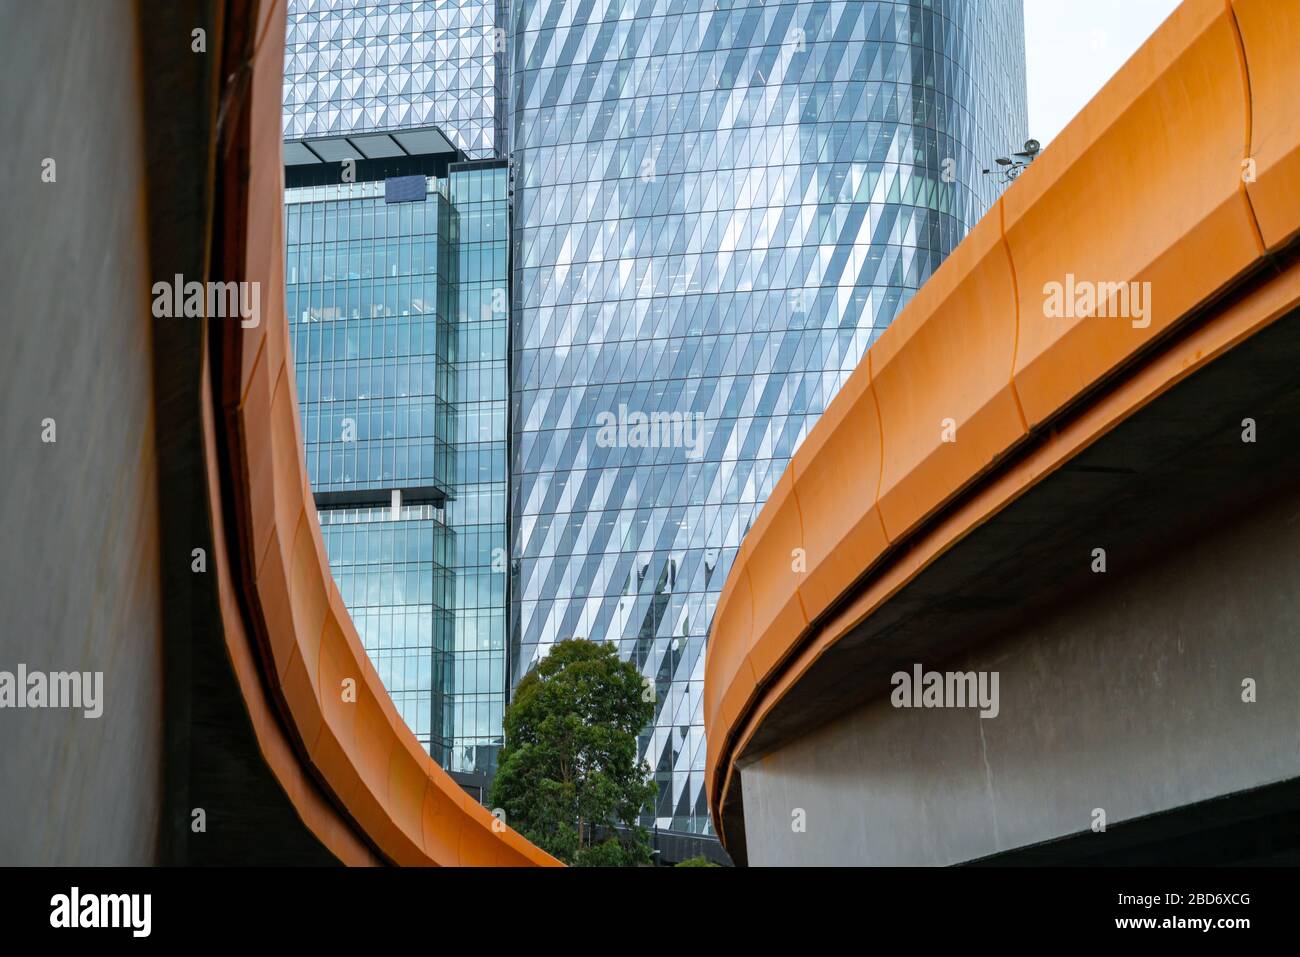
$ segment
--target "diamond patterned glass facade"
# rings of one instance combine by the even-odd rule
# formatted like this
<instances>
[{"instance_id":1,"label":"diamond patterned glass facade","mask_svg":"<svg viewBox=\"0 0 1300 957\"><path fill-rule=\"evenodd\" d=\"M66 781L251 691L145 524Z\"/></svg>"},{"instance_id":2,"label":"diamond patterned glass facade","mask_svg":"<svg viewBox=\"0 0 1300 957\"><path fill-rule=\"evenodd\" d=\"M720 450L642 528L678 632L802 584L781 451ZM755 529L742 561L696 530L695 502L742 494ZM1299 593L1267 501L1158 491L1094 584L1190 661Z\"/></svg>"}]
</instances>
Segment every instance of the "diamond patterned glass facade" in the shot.
<instances>
[{"instance_id":1,"label":"diamond patterned glass facade","mask_svg":"<svg viewBox=\"0 0 1300 957\"><path fill-rule=\"evenodd\" d=\"M508 173L503 160L452 164L445 179L428 178L424 201L386 203L384 181L286 189L286 293L307 462L332 570L365 647L404 718L436 760L451 770L493 772L500 744L505 692L505 547L506 493Z\"/></svg>"},{"instance_id":2,"label":"diamond patterned glass facade","mask_svg":"<svg viewBox=\"0 0 1300 957\"><path fill-rule=\"evenodd\" d=\"M572 636L614 641L655 686L657 715L641 744L660 786L653 819L659 826L708 832L701 701L704 646L715 602L743 536L797 446L872 342L993 201L997 186L979 170L1026 139L1023 16L1020 0L913 0L909 2L757 2L753 0L523 0L514 5L511 28L511 138L515 168L512 411L510 678L516 683L555 641Z\"/></svg>"},{"instance_id":3,"label":"diamond patterned glass facade","mask_svg":"<svg viewBox=\"0 0 1300 957\"><path fill-rule=\"evenodd\" d=\"M504 143L498 144L498 117L505 113L497 104L505 95L505 44L495 29L501 0L289 0L284 87L284 137L290 139L436 125L470 158L484 158L505 153Z\"/></svg>"}]
</instances>

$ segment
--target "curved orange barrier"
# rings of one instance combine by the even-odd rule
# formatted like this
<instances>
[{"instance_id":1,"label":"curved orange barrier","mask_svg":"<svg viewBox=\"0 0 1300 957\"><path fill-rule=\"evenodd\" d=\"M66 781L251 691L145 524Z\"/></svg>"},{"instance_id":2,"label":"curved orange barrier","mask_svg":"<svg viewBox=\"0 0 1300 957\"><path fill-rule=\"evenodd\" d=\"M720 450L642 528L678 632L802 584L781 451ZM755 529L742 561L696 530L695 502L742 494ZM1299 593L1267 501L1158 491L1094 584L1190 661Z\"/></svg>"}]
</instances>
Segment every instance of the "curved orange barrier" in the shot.
<instances>
[{"instance_id":1,"label":"curved orange barrier","mask_svg":"<svg viewBox=\"0 0 1300 957\"><path fill-rule=\"evenodd\" d=\"M1031 427L1038 426L1255 261L1263 252L1242 179L1249 108L1231 11L1222 0L1186 1L1069 125L1004 199L1005 233L1018 279L1021 312L1014 378ZM1044 286L1050 282L1067 283L1070 276L1089 282L1151 283L1142 318L1098 320L1092 312L1064 318L1044 316Z\"/></svg>"},{"instance_id":2,"label":"curved orange barrier","mask_svg":"<svg viewBox=\"0 0 1300 957\"><path fill-rule=\"evenodd\" d=\"M396 710L362 646L331 576L305 468L284 304L281 126L282 70L286 19L284 0L271 0L247 16L256 26L256 44L245 66L252 79L242 90L239 71L232 71L226 95L243 101L227 108L223 171L223 249L239 279L261 283L262 322L249 329L227 320L212 336L212 385L222 418L208 420L210 503L218 525L223 512L222 489L233 501L233 546L218 555L228 644L263 753L307 825L344 862L459 865L556 865L560 863L501 823L463 791L423 750ZM217 448L224 441L230 468L219 474ZM277 717L289 734L277 734Z\"/></svg>"},{"instance_id":3,"label":"curved orange barrier","mask_svg":"<svg viewBox=\"0 0 1300 957\"><path fill-rule=\"evenodd\" d=\"M1239 34L1251 97L1250 130L1246 187L1264 242L1273 251L1295 237L1300 216L1300 123L1296 122L1297 93L1300 89L1300 59L1296 52L1296 40L1300 35L1300 5L1269 0L1233 0L1232 9Z\"/></svg>"},{"instance_id":4,"label":"curved orange barrier","mask_svg":"<svg viewBox=\"0 0 1300 957\"><path fill-rule=\"evenodd\" d=\"M1254 270L1300 231L1300 128L1291 110L1300 92L1300 6L1263 0L1186 0L991 209L876 342L804 442L744 541L717 606L707 652L704 694L709 800L716 828L727 839L722 810L734 783L733 763L772 708L821 654L950 546L1144 403L1300 302L1300 269L1292 267L1197 329L1186 331L1180 321ZM1083 282L1094 294L1091 302L1063 293Z\"/></svg>"}]
</instances>

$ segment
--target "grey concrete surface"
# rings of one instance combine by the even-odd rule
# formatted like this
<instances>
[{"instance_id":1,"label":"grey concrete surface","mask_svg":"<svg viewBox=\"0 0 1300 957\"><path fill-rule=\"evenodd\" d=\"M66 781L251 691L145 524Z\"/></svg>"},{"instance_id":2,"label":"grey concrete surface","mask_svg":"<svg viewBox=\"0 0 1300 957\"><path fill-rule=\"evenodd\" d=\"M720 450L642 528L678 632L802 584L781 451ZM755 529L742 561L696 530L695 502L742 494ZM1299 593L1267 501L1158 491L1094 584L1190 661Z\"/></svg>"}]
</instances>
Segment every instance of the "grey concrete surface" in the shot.
<instances>
[{"instance_id":1,"label":"grey concrete surface","mask_svg":"<svg viewBox=\"0 0 1300 957\"><path fill-rule=\"evenodd\" d=\"M0 131L6 179L0 194L0 295L3 353L0 381L0 461L4 462L0 518L0 669L103 671L105 704L101 718L88 720L80 711L0 709L0 864L145 864L155 860L161 803L162 683L155 455L151 390L150 309L141 87L134 4L126 0L0 1ZM55 419L57 442L42 443L42 419ZM56 182L41 182L43 159L56 160Z\"/></svg>"},{"instance_id":2,"label":"grey concrete surface","mask_svg":"<svg viewBox=\"0 0 1300 957\"><path fill-rule=\"evenodd\" d=\"M1300 493L1292 492L1246 518L1230 521L1196 543L1107 580L1103 586L1031 625L950 662L923 664L937 670L998 670L1001 714L982 721L975 710L895 708L880 698L742 767L748 861L753 865L800 864L947 865L1074 834L1105 842L1091 830L1094 808L1104 808L1108 825L1300 776L1300 588ZM1243 703L1241 681L1249 676L1257 681L1258 701ZM806 832L794 831L793 810L804 811Z\"/></svg>"}]
</instances>

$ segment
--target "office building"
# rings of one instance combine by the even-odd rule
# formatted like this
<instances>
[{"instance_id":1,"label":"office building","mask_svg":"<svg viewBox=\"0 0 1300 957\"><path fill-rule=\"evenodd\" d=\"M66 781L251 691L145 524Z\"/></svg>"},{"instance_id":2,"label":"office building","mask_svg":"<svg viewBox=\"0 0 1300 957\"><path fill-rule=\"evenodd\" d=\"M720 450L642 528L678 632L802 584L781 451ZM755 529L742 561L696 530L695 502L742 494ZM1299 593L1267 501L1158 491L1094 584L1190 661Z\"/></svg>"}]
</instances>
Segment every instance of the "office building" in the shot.
<instances>
[{"instance_id":1,"label":"office building","mask_svg":"<svg viewBox=\"0 0 1300 957\"><path fill-rule=\"evenodd\" d=\"M488 774L494 769L505 697L505 466L508 207L504 163L462 160L435 128L289 142L286 198L286 292L307 464L332 571L368 653L405 720L437 760L452 771ZM355 182L336 182L344 163L318 157L365 149L372 155L354 157Z\"/></svg>"},{"instance_id":2,"label":"office building","mask_svg":"<svg viewBox=\"0 0 1300 957\"><path fill-rule=\"evenodd\" d=\"M871 343L994 200L996 187L980 168L1026 139L1025 72L1021 0L894 2L691 0L574 3L540 0L515 5L511 36L511 144L514 167L511 508L513 572L509 675L514 683L557 641L572 636L614 642L656 688L657 716L641 744L660 786L652 820L661 827L708 832L701 702L705 643L718 594L746 531L794 451Z\"/></svg>"}]
</instances>

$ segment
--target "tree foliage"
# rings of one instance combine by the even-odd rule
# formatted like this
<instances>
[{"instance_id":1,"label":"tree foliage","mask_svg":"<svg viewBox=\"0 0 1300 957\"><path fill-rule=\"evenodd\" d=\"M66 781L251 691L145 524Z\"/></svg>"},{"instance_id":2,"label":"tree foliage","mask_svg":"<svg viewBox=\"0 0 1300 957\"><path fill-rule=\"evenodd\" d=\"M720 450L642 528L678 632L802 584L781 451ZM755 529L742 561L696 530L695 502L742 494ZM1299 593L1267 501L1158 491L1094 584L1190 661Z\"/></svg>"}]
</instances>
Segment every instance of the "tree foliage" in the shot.
<instances>
[{"instance_id":1,"label":"tree foliage","mask_svg":"<svg viewBox=\"0 0 1300 957\"><path fill-rule=\"evenodd\" d=\"M619 660L614 645L578 639L561 640L520 682L504 717L505 741L492 791L492 805L504 809L508 823L531 841L567 863L589 866L628 866L650 861L649 836L636 819L656 792L646 762L638 760L637 735L653 716L653 699L643 691L643 680L634 665ZM612 832L611 825L621 825L620 832Z\"/></svg>"}]
</instances>

